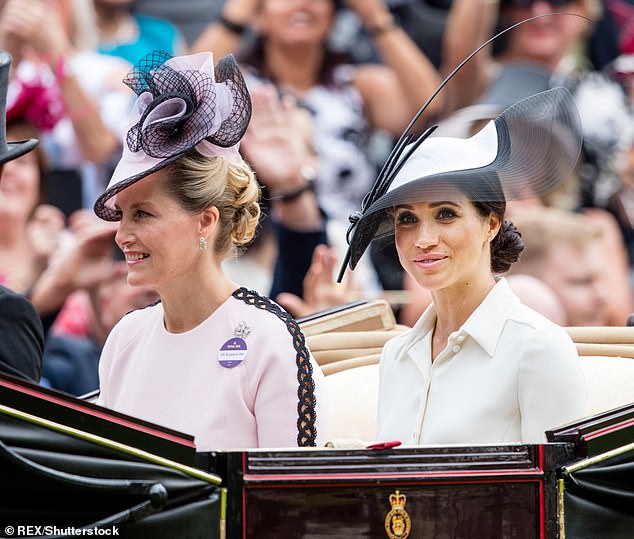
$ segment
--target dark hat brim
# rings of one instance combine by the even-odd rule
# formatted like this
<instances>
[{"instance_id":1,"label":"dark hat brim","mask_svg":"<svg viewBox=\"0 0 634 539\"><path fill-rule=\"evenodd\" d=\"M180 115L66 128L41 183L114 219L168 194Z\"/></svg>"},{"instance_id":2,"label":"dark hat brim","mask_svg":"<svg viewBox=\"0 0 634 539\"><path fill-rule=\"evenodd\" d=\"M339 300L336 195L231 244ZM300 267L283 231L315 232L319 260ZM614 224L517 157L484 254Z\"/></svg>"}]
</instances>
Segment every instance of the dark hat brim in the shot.
<instances>
[{"instance_id":1,"label":"dark hat brim","mask_svg":"<svg viewBox=\"0 0 634 539\"><path fill-rule=\"evenodd\" d=\"M21 140L23 141L8 142L6 151L0 153L0 164L3 164L9 161L17 158L31 151L38 145L39 141L36 139Z\"/></svg>"}]
</instances>

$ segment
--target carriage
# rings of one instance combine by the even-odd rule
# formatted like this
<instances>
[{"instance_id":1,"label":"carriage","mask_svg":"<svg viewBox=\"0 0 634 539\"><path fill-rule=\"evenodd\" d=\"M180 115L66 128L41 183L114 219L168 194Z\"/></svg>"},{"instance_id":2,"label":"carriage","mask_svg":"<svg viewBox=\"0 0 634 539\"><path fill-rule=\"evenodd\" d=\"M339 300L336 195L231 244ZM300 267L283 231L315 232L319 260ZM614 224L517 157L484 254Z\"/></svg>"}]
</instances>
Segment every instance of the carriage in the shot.
<instances>
[{"instance_id":1,"label":"carriage","mask_svg":"<svg viewBox=\"0 0 634 539\"><path fill-rule=\"evenodd\" d=\"M327 377L333 409L333 437L327 447L197 453L193 437L102 408L86 398L76 398L0 374L0 465L2 472L0 534L7 537L74 534L113 535L125 537L208 538L347 537L382 538L569 538L631 537L634 519L630 506L634 455L634 328L569 328L586 371L592 416L547 432L547 442L540 444L400 447L391 443L372 443L376 364L382 341L402 330L394 321L387 303L375 302L351 305L301 321L310 346Z\"/></svg>"}]
</instances>

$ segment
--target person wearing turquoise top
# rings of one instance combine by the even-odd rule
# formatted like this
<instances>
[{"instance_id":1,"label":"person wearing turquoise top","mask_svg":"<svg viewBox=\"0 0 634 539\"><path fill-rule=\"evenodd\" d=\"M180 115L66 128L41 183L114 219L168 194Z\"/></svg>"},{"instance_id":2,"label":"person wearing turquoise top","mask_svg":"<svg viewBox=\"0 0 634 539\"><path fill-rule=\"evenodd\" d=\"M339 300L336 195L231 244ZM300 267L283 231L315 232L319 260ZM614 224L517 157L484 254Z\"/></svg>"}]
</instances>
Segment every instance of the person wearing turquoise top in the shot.
<instances>
[{"instance_id":1,"label":"person wearing turquoise top","mask_svg":"<svg viewBox=\"0 0 634 539\"><path fill-rule=\"evenodd\" d=\"M98 32L98 51L104 54L121 57L133 64L141 57L153 50L162 50L172 55L178 55L184 52L185 42L178 29L171 23L163 19L132 13L130 9L131 1L93 0L96 24Z\"/></svg>"}]
</instances>

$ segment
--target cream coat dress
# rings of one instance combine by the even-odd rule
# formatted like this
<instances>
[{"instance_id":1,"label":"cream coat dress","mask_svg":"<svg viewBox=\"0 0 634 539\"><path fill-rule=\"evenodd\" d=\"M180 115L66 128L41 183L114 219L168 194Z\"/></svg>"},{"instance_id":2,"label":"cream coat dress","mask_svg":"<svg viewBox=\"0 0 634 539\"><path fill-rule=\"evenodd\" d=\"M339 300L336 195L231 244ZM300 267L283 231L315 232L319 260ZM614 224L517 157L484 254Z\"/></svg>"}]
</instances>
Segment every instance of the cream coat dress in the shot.
<instances>
[{"instance_id":1,"label":"cream coat dress","mask_svg":"<svg viewBox=\"0 0 634 539\"><path fill-rule=\"evenodd\" d=\"M544 443L546 430L587 415L587 398L584 376L574 343L563 329L521 303L511 290L505 279L501 279L459 330L450 335L446 348L431 362L431 340L437 314L432 303L412 329L388 342L383 349L380 366L377 436L379 440L397 440L410 445L426 445L528 443Z\"/></svg>"}]
</instances>

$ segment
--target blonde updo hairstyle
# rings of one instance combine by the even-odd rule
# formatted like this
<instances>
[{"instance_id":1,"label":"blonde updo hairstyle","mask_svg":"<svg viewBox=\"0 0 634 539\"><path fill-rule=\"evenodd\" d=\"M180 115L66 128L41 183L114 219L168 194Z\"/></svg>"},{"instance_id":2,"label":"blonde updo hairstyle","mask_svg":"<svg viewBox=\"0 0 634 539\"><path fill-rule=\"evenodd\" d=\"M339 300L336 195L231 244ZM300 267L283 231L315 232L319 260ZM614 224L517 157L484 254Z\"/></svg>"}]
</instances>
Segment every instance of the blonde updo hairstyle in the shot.
<instances>
[{"instance_id":1,"label":"blonde updo hairstyle","mask_svg":"<svg viewBox=\"0 0 634 539\"><path fill-rule=\"evenodd\" d=\"M215 206L219 212L219 227L213 251L223 259L234 256L239 248L249 243L255 236L260 216L260 190L253 171L246 162L231 163L222 157L209 158L200 154L196 150L192 150L169 166L165 188L168 193L173 196L186 211L193 213L201 212L210 206Z\"/></svg>"}]
</instances>

